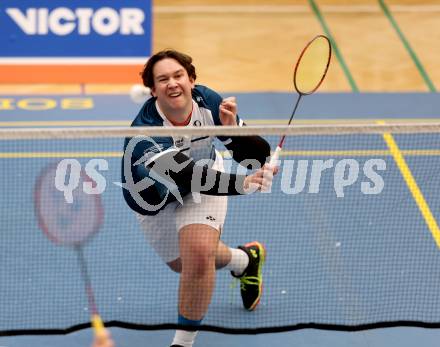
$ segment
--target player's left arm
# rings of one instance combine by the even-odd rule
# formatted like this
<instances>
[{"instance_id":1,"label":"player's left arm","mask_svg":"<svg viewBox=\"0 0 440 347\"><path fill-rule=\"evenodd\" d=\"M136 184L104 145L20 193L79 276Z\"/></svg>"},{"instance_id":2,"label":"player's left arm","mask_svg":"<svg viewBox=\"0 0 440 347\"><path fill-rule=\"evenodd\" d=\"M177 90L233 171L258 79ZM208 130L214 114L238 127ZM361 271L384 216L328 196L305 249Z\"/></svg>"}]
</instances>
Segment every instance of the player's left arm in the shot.
<instances>
[{"instance_id":1,"label":"player's left arm","mask_svg":"<svg viewBox=\"0 0 440 347\"><path fill-rule=\"evenodd\" d=\"M236 162L241 163L245 160L256 160L260 167L263 167L270 156L270 146L265 139L259 136L218 136L218 140L222 141ZM204 86L197 86L196 91L203 99L206 107L210 109L212 113L214 124L218 126L245 126L243 120L238 116L237 109L237 102L234 96L224 98L216 92ZM257 167L254 165L245 165L250 169Z\"/></svg>"}]
</instances>

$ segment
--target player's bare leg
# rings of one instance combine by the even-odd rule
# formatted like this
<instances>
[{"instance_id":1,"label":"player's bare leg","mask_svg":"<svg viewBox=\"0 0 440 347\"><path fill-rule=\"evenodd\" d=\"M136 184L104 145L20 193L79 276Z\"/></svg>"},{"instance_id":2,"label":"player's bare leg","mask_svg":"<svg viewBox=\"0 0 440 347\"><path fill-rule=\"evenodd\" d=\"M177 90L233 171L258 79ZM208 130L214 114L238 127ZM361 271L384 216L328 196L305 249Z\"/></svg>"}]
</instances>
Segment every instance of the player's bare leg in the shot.
<instances>
[{"instance_id":1,"label":"player's bare leg","mask_svg":"<svg viewBox=\"0 0 440 347\"><path fill-rule=\"evenodd\" d=\"M230 248L219 240L220 232L214 228L201 224L192 224L184 227L180 230L179 237L180 258L167 264L171 269L181 273L179 292L179 317L178 322L191 328L188 330L177 330L174 337L172 346L192 346L197 333L194 329L200 324L207 310L212 297L213 290L215 285L215 272L216 268L225 268L230 270L237 275L244 274L244 271L249 268L250 260L248 252L241 248Z\"/></svg>"},{"instance_id":2,"label":"player's bare leg","mask_svg":"<svg viewBox=\"0 0 440 347\"><path fill-rule=\"evenodd\" d=\"M212 295L215 283L215 263L218 243L219 241L219 231L207 225L201 224L192 224L184 227L180 230L179 237L180 254L182 269L180 277L179 296L179 314L187 319L196 321L202 319L208 308Z\"/></svg>"}]
</instances>

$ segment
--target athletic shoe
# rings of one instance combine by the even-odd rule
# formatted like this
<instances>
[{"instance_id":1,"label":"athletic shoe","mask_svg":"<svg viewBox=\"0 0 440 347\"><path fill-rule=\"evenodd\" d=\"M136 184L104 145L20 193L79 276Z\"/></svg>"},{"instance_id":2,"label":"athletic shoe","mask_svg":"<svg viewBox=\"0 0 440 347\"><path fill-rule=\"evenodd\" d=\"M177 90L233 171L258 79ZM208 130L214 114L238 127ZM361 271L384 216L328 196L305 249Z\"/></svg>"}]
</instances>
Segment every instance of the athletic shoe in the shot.
<instances>
[{"instance_id":1,"label":"athletic shoe","mask_svg":"<svg viewBox=\"0 0 440 347\"><path fill-rule=\"evenodd\" d=\"M265 259L265 249L263 245L256 241L255 241L238 247L239 248L246 252L249 258L249 264L241 276L237 276L232 273L232 275L240 280L240 290L244 308L250 311L254 310L256 308L260 301L263 289L263 284L262 269Z\"/></svg>"}]
</instances>

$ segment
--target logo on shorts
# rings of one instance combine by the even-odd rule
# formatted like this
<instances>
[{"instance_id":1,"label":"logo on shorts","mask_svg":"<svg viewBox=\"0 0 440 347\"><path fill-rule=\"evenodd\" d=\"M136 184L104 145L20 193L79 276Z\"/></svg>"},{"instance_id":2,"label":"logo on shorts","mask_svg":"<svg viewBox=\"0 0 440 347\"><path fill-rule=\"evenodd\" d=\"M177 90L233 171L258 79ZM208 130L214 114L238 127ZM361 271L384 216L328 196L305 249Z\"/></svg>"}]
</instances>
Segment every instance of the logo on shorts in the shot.
<instances>
[{"instance_id":1,"label":"logo on shorts","mask_svg":"<svg viewBox=\"0 0 440 347\"><path fill-rule=\"evenodd\" d=\"M206 219L211 221L215 221L216 219L215 218L211 216L207 216Z\"/></svg>"}]
</instances>

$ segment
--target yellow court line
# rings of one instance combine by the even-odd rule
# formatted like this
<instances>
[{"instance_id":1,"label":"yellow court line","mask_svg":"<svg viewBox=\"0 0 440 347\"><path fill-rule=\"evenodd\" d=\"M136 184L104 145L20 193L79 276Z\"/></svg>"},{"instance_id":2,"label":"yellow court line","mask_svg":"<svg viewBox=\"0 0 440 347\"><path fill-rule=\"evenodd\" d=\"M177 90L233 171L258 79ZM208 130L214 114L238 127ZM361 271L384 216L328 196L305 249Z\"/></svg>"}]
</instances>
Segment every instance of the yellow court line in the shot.
<instances>
[{"instance_id":1,"label":"yellow court line","mask_svg":"<svg viewBox=\"0 0 440 347\"><path fill-rule=\"evenodd\" d=\"M122 120L97 120L93 121L81 120L67 120L65 121L60 120L56 121L0 121L0 127L40 127L61 126L65 127L86 126L129 126L132 121ZM295 124L373 124L377 123L377 119L302 119L295 121ZM272 119L268 118L266 119L245 119L245 122L250 125L268 124L281 125L286 124L286 119ZM438 119L430 118L426 119L416 118L405 119L401 118L402 119L388 119L386 122L390 124L403 122L407 123L430 122L435 123L439 123Z\"/></svg>"},{"instance_id":2,"label":"yellow court line","mask_svg":"<svg viewBox=\"0 0 440 347\"><path fill-rule=\"evenodd\" d=\"M405 181L426 223L435 241L438 248L440 248L440 230L436 220L431 211L429 206L424 197L403 155L393 137L390 133L384 133L383 137ZM378 124L386 124L382 121L379 121Z\"/></svg>"},{"instance_id":3,"label":"yellow court line","mask_svg":"<svg viewBox=\"0 0 440 347\"><path fill-rule=\"evenodd\" d=\"M6 159L11 158L15 159L26 158L61 158L76 157L80 158L97 157L122 157L123 152L111 151L73 152L63 151L57 152L53 151L49 152L0 152L0 159ZM391 156L393 154L388 150L357 150L333 151L329 150L323 151L315 150L317 151L295 151L285 150L280 153L280 156L286 157L293 156L321 156L330 157L334 156L357 157ZM402 155L413 156L440 156L440 150L401 150ZM230 157L228 152L225 151L221 154L226 157Z\"/></svg>"},{"instance_id":4,"label":"yellow court line","mask_svg":"<svg viewBox=\"0 0 440 347\"><path fill-rule=\"evenodd\" d=\"M280 156L389 156L390 152L386 150L355 150L331 151L327 150L323 151L293 151L285 150L280 153Z\"/></svg>"},{"instance_id":5,"label":"yellow court line","mask_svg":"<svg viewBox=\"0 0 440 347\"><path fill-rule=\"evenodd\" d=\"M61 126L65 127L74 126L128 126L132 123L129 121L109 121L103 120L105 121L12 121L8 121L0 122L0 127L28 127L49 126Z\"/></svg>"},{"instance_id":6,"label":"yellow court line","mask_svg":"<svg viewBox=\"0 0 440 347\"><path fill-rule=\"evenodd\" d=\"M295 126L295 124L339 124L343 125L354 124L377 124L378 120L379 119L349 118L315 119L301 119L295 120L292 126ZM440 124L440 120L437 118L391 118L387 120L387 124L404 123L427 123ZM283 125L283 124L287 125L286 119L272 119L268 118L266 119L244 119L246 124L256 124L254 125L263 124L265 125L270 124Z\"/></svg>"},{"instance_id":7,"label":"yellow court line","mask_svg":"<svg viewBox=\"0 0 440 347\"><path fill-rule=\"evenodd\" d=\"M322 151L295 151L285 150L280 153L280 156L355 156L367 157L378 156L389 156L393 154L388 150L360 150L328 151L330 150ZM401 150L402 154L409 156L440 156L440 149L436 150L437 149L418 150L416 149L414 150Z\"/></svg>"},{"instance_id":8,"label":"yellow court line","mask_svg":"<svg viewBox=\"0 0 440 347\"><path fill-rule=\"evenodd\" d=\"M414 149L416 150L401 150L402 154L409 156L439 156L440 154L440 149L432 149L418 150Z\"/></svg>"},{"instance_id":9,"label":"yellow court line","mask_svg":"<svg viewBox=\"0 0 440 347\"><path fill-rule=\"evenodd\" d=\"M25 158L84 158L95 157L93 158L100 157L122 157L122 152L103 152L97 151L99 152L0 152L0 158L3 159L12 158L16 159Z\"/></svg>"}]
</instances>

